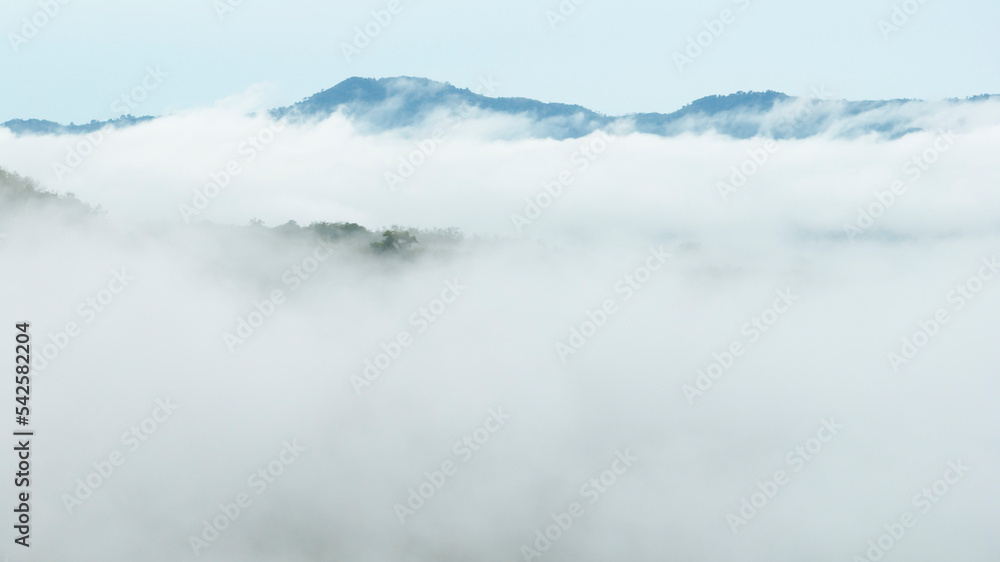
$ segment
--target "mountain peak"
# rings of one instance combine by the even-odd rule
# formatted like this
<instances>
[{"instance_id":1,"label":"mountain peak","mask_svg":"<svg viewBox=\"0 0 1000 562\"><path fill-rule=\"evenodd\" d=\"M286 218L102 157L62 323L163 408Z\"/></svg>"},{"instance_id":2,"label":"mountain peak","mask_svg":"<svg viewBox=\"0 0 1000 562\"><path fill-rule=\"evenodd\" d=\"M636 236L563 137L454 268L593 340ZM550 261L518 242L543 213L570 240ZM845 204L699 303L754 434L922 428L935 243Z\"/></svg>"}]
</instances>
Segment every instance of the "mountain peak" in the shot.
<instances>
[{"instance_id":1,"label":"mountain peak","mask_svg":"<svg viewBox=\"0 0 1000 562\"><path fill-rule=\"evenodd\" d=\"M737 138L767 135L779 138L801 138L832 131L847 137L874 133L892 138L917 130L912 113L897 110L905 104L926 103L913 100L858 101L816 99L808 104L791 104L801 99L775 91L746 91L702 97L671 113L639 113L622 116L607 116L578 105L548 103L526 98L490 97L447 83L419 77L403 76L377 78L354 76L291 105L271 110L271 116L295 121L322 120L337 112L350 119L360 130L375 132L420 125L439 126L447 120L464 119L478 112L514 117L519 125L509 129L511 135L561 139L581 137L621 120L628 120L637 132L665 136L712 131ZM41 120L14 120L1 124L17 134L82 134L108 127L130 126L154 118L125 116L115 120L68 126ZM790 121L784 116L776 116L786 121L780 131L775 129L775 113L786 107L802 114ZM946 100L956 104L994 100L997 96L984 95L961 100Z\"/></svg>"},{"instance_id":2,"label":"mountain peak","mask_svg":"<svg viewBox=\"0 0 1000 562\"><path fill-rule=\"evenodd\" d=\"M757 91L741 91L726 95L711 95L697 99L680 110L689 112L694 111L706 113L715 113L737 109L751 109L761 111L770 111L776 103L782 102L792 98L784 93L771 90L761 92Z\"/></svg>"},{"instance_id":3,"label":"mountain peak","mask_svg":"<svg viewBox=\"0 0 1000 562\"><path fill-rule=\"evenodd\" d=\"M584 135L607 123L611 120L581 106L542 102L525 98L499 98L489 97L446 83L418 77L399 76L383 78L352 77L295 104L271 111L275 117L310 118L324 118L336 112L341 112L378 130L409 126L421 122L434 112L444 109L460 112L477 110L524 116L531 120L555 126L547 136L562 138Z\"/></svg>"}]
</instances>

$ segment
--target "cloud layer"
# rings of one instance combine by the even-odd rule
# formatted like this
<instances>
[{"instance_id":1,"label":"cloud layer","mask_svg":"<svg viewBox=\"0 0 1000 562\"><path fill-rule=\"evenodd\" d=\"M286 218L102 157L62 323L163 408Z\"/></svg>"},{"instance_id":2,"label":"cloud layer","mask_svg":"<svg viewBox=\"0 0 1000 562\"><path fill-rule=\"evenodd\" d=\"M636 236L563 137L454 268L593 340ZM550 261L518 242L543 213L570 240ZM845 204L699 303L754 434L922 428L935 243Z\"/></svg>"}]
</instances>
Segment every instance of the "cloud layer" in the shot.
<instances>
[{"instance_id":1,"label":"cloud layer","mask_svg":"<svg viewBox=\"0 0 1000 562\"><path fill-rule=\"evenodd\" d=\"M996 335L1000 277L992 278L998 199L992 162L1000 134L985 103L982 116L941 113L904 138L740 140L709 133L667 138L618 132L565 141L513 139L532 124L480 113L451 125L444 115L405 131L362 135L342 116L306 125L285 125L223 108L190 112L105 134L61 182L52 168L87 137L0 137L1 165L106 209L106 217L77 225L34 211L2 216L2 294L12 295L6 316L30 321L39 359L34 377L38 438L35 559L135 560L217 560L525 560L536 549L545 560L844 560L862 557L909 512L916 523L879 547L898 560L992 560L997 490ZM352 221L367 226L459 227L468 237L460 243L422 241L416 253L388 257L346 240L327 248L312 237L241 227L253 217L268 224ZM70 496L117 451L126 459L79 504L66 508ZM197 206L196 188L208 203L185 223L180 205ZM204 188L225 172L231 180L214 198ZM386 172L402 175L400 157L414 168L391 188ZM156 407L168 398L178 406L165 420ZM145 438L135 449L126 434L135 426ZM217 539L204 525L225 514ZM421 503L410 496L433 486ZM949 462L972 467L960 475Z\"/></svg>"}]
</instances>

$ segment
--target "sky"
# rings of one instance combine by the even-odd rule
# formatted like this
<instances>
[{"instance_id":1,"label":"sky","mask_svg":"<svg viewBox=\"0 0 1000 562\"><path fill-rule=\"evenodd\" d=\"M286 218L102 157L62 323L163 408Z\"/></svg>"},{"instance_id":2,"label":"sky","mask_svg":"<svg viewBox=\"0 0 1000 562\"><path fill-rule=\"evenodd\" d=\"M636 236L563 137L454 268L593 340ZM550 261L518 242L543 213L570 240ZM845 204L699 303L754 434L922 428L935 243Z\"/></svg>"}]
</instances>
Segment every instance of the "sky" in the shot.
<instances>
[{"instance_id":1,"label":"sky","mask_svg":"<svg viewBox=\"0 0 1000 562\"><path fill-rule=\"evenodd\" d=\"M150 67L166 77L128 109L134 114L160 115L213 104L218 100L248 91L257 93L261 106L285 106L352 77L420 76L471 88L488 76L499 84L495 94L577 104L608 114L674 110L705 95L771 89L802 96L819 84L847 99L938 98L1000 93L1000 37L994 32L1000 5L986 0L967 0L802 2L790 0L720 0L712 2L565 0L462 3L400 0L391 4L384 0L329 2L314 0L266 3L255 0L178 0L161 4L140 4L118 0L54 0L50 18L38 0L11 0L1 12L0 25L6 44L0 50L0 119L39 118L76 123L119 116L122 105L114 103L140 86ZM343 51L366 25L377 33L366 46L347 57ZM684 53L701 32L704 47ZM26 19L44 23L35 31ZM380 13L384 25L373 22ZM677 56L691 59L679 65Z\"/></svg>"},{"instance_id":2,"label":"sky","mask_svg":"<svg viewBox=\"0 0 1000 562\"><path fill-rule=\"evenodd\" d=\"M577 103L608 113L675 109L702 95L771 88L806 96L814 86L847 98L942 97L1000 91L993 77L997 7L929 1L886 40L876 24L893 6L881 3L614 4L590 0L553 30L544 15L558 3L404 4L391 23L348 63L340 47L376 12L397 4L244 3L220 19L211 1L148 3L69 1L35 37L2 53L1 117L42 117L65 122L107 117L136 88L135 112L170 116L84 135L19 135L0 127L0 166L104 211L85 221L63 209L64 199L19 207L0 186L0 269L1 321L31 321L34 546L15 560L204 561L538 560L525 549L544 550L544 560L996 561L1000 452L996 334L1000 332L1000 199L994 161L1000 139L1000 102L887 104L860 115L842 114L822 133L806 138L732 138L698 126L672 137L610 129L563 140L532 135L538 126L526 117L444 107L408 127L374 131L340 112L322 120L277 120L249 109L289 104L351 76L417 75L471 87L492 76L498 94ZM351 221L378 233L395 225L420 229L411 253L374 252L365 238L321 245L312 237L247 224L254 218L269 226ZM674 56L710 17L729 20L709 46L678 68ZM761 120L811 119L811 101L779 102ZM913 129L905 135L845 133L888 121ZM23 2L7 11L9 30L41 8ZM9 479L0 494L12 503L16 486ZM461 241L431 231L460 228Z\"/></svg>"}]
</instances>

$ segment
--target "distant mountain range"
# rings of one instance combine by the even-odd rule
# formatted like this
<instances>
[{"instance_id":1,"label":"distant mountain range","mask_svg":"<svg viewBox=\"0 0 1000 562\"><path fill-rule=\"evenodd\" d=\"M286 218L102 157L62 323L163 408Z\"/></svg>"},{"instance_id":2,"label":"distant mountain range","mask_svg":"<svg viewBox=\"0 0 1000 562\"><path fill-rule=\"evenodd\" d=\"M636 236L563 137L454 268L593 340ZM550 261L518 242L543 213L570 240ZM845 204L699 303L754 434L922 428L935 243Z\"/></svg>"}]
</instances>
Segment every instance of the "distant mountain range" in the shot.
<instances>
[{"instance_id":1,"label":"distant mountain range","mask_svg":"<svg viewBox=\"0 0 1000 562\"><path fill-rule=\"evenodd\" d=\"M775 91L739 93L704 97L672 113L643 113L620 116L607 116L578 105L547 103L525 98L490 97L424 78L402 77L376 79L354 77L292 105L271 110L271 116L299 122L323 119L339 111L364 130L375 132L421 125L440 115L474 112L520 117L527 123L531 136L561 139L581 137L617 123L625 124L630 130L664 136L713 131L739 139L763 135L779 138L802 138L829 132L842 137L853 137L873 133L893 138L921 129L918 117L932 112L942 104L958 106L1000 98L988 95L934 102L915 100L853 101L829 99L819 91L815 97L794 97ZM43 120L13 120L0 124L17 134L76 134L92 132L107 127L129 127L155 118L127 116L114 120L65 125Z\"/></svg>"},{"instance_id":2,"label":"distant mountain range","mask_svg":"<svg viewBox=\"0 0 1000 562\"><path fill-rule=\"evenodd\" d=\"M93 132L109 126L118 128L131 126L143 122L154 120L152 116L135 117L127 115L113 120L101 121L93 120L86 124L75 125L77 124L64 125L51 121L35 119L15 119L0 124L0 126L5 127L17 134L33 134L37 135L52 134L83 134Z\"/></svg>"}]
</instances>

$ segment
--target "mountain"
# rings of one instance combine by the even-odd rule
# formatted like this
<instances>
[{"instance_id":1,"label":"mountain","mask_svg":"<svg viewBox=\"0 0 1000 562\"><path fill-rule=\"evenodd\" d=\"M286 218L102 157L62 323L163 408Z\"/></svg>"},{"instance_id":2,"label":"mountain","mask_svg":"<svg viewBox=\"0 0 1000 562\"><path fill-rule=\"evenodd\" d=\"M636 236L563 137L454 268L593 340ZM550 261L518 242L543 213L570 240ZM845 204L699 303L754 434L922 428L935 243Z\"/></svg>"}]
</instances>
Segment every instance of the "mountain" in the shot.
<instances>
[{"instance_id":1,"label":"mountain","mask_svg":"<svg viewBox=\"0 0 1000 562\"><path fill-rule=\"evenodd\" d=\"M271 110L274 117L311 118L324 118L338 111L377 130L383 130L419 124L441 109L458 111L469 108L502 114L523 116L533 122L550 126L554 137L562 138L583 136L610 123L614 120L581 106L558 103L547 103L525 98L495 98L474 93L468 89L460 89L448 84L423 78L405 77L375 79L354 77L290 106Z\"/></svg>"},{"instance_id":2,"label":"mountain","mask_svg":"<svg viewBox=\"0 0 1000 562\"><path fill-rule=\"evenodd\" d=\"M494 114L519 118L525 126L517 134L560 139L581 137L617 123L639 132L664 136L712 132L737 138L749 138L760 135L782 138L803 138L825 133L850 138L873 133L890 139L924 129L927 117L939 112L943 104L956 107L1000 98L988 95L934 102L917 100L853 101L834 99L818 90L812 97L793 97L776 91L738 93L704 97L672 113L642 113L619 116L607 116L578 105L551 103L516 97L492 97L425 78L401 77L375 79L354 77L292 105L271 110L272 116L298 122L324 119L337 112L351 119L361 130L373 132L430 124L449 115ZM153 119L128 115L114 120L67 126L40 120L14 120L1 124L17 134L74 134L91 132L106 127L126 127Z\"/></svg>"},{"instance_id":3,"label":"mountain","mask_svg":"<svg viewBox=\"0 0 1000 562\"><path fill-rule=\"evenodd\" d=\"M65 125L46 120L32 119L25 120L15 119L0 124L16 134L84 134L97 131L109 126L116 128L127 127L154 119L152 116L135 117L130 115L126 115L117 119L104 121L93 120L86 124L77 125L73 124Z\"/></svg>"}]
</instances>

